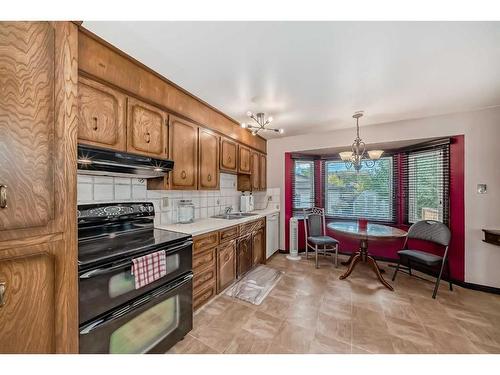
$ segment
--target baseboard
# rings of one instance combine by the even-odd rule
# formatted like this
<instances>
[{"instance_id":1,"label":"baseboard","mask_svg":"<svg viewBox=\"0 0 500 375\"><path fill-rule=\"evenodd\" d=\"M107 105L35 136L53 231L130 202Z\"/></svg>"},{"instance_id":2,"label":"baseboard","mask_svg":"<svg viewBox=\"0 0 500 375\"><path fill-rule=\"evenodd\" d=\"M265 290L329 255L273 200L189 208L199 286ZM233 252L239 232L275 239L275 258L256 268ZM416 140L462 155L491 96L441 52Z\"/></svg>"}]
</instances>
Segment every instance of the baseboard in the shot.
<instances>
[{"instance_id":1,"label":"baseboard","mask_svg":"<svg viewBox=\"0 0 500 375\"><path fill-rule=\"evenodd\" d=\"M500 295L500 288L471 283L459 280L451 279L451 282L456 285L464 288ZM382 257L372 255L377 261L397 263L398 259ZM339 251L339 255L345 255L350 256L352 252L343 252ZM412 267L419 271L427 274L430 276L434 276L434 275L427 273L420 269L416 267ZM289 251L280 249L278 252L284 254L288 254ZM443 277L441 281L449 282L448 278ZM299 249L299 254L306 252L304 251L300 251Z\"/></svg>"}]
</instances>

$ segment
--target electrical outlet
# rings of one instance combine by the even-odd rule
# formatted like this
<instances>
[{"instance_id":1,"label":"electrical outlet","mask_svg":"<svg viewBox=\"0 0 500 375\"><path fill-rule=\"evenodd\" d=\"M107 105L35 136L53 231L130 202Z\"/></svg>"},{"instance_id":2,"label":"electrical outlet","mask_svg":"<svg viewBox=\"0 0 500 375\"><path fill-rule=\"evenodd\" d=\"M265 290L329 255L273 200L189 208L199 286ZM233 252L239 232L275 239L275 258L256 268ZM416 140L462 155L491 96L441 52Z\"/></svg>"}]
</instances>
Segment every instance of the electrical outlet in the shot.
<instances>
[{"instance_id":1,"label":"electrical outlet","mask_svg":"<svg viewBox=\"0 0 500 375\"><path fill-rule=\"evenodd\" d=\"M272 196L268 196L267 200L270 202L271 200L272 202Z\"/></svg>"},{"instance_id":2,"label":"electrical outlet","mask_svg":"<svg viewBox=\"0 0 500 375\"><path fill-rule=\"evenodd\" d=\"M220 205L220 201L218 198L216 201L216 205Z\"/></svg>"},{"instance_id":3,"label":"electrical outlet","mask_svg":"<svg viewBox=\"0 0 500 375\"><path fill-rule=\"evenodd\" d=\"M162 207L167 208L169 207L169 198L167 197L163 197L162 200Z\"/></svg>"}]
</instances>

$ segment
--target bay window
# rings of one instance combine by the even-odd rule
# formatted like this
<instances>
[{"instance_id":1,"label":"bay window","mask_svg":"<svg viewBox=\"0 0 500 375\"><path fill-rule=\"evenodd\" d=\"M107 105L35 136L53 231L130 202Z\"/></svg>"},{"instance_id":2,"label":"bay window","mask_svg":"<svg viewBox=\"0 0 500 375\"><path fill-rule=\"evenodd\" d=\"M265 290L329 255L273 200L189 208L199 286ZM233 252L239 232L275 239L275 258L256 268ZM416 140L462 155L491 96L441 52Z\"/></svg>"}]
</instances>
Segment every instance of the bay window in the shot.
<instances>
[{"instance_id":1,"label":"bay window","mask_svg":"<svg viewBox=\"0 0 500 375\"><path fill-rule=\"evenodd\" d=\"M343 161L337 160L325 161L324 173L325 193L324 199L326 216L345 219L355 219L362 218L375 221L390 222L395 222L394 195L394 183L393 158L389 156L380 158L372 169L363 167L358 173L352 168L348 169Z\"/></svg>"}]
</instances>

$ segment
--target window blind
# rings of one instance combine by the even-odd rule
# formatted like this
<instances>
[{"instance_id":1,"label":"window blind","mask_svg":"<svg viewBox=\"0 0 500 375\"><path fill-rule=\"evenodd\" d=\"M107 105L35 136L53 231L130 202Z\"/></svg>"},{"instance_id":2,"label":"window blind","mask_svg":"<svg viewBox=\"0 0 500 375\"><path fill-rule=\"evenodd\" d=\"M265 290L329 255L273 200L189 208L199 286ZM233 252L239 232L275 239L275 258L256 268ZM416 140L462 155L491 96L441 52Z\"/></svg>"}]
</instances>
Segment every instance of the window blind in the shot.
<instances>
[{"instance_id":1,"label":"window blind","mask_svg":"<svg viewBox=\"0 0 500 375\"><path fill-rule=\"evenodd\" d=\"M437 145L424 149L405 152L403 166L405 198L405 220L408 224L412 224L420 220L436 220L448 224L449 220L449 189L450 179L449 175L450 161L449 139L447 143Z\"/></svg>"},{"instance_id":2,"label":"window blind","mask_svg":"<svg viewBox=\"0 0 500 375\"><path fill-rule=\"evenodd\" d=\"M395 163L392 156L386 156L378 160L373 168L364 167L357 173L352 167L348 169L342 160L324 160L324 202L326 215L333 217L345 219L353 219L364 218L369 220L385 222L396 222L396 216L395 203L397 186L394 168Z\"/></svg>"},{"instance_id":3,"label":"window blind","mask_svg":"<svg viewBox=\"0 0 500 375\"><path fill-rule=\"evenodd\" d=\"M298 216L302 215L304 209L312 208L315 204L315 165L314 160L294 159L292 174L292 199L293 215Z\"/></svg>"}]
</instances>

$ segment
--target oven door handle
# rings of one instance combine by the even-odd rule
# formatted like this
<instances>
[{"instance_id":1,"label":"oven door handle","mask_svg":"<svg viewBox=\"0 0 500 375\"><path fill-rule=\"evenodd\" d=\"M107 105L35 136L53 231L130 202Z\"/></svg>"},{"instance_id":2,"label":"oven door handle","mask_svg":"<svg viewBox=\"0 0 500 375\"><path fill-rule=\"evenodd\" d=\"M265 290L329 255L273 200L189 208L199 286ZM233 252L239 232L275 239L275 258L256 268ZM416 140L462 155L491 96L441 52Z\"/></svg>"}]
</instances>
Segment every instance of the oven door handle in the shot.
<instances>
[{"instance_id":1,"label":"oven door handle","mask_svg":"<svg viewBox=\"0 0 500 375\"><path fill-rule=\"evenodd\" d=\"M154 291L147 295L122 308L118 310L108 317L105 317L94 321L84 326L79 332L81 335L88 334L94 330L98 328L104 324L111 322L120 318L130 312L168 293L177 288L178 288L192 280L194 274L190 273L185 275L175 282L169 284L164 287L160 287L158 290Z\"/></svg>"},{"instance_id":2,"label":"oven door handle","mask_svg":"<svg viewBox=\"0 0 500 375\"><path fill-rule=\"evenodd\" d=\"M84 273L79 276L80 279L86 279L106 274L118 269L126 267L132 264L132 259L107 267L94 269ZM169 248L168 251L169 253L174 252L182 248L184 248L193 244L193 241L187 241L173 248Z\"/></svg>"}]
</instances>

